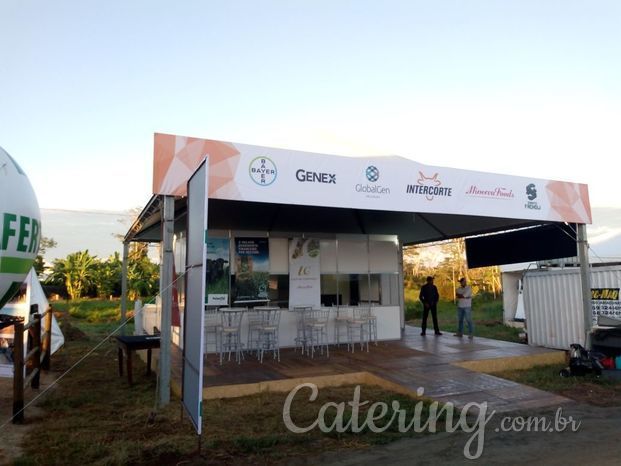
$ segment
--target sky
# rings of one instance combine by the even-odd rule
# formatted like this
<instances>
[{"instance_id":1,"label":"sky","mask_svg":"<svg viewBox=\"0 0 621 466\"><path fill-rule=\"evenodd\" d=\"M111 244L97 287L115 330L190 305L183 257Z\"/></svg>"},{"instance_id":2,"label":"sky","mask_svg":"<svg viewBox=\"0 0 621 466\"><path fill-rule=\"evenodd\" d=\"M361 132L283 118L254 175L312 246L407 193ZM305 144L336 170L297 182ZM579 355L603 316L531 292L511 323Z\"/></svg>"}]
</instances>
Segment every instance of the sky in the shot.
<instances>
[{"instance_id":1,"label":"sky","mask_svg":"<svg viewBox=\"0 0 621 466\"><path fill-rule=\"evenodd\" d=\"M144 206L151 196L153 133L157 132L341 155L401 155L425 164L588 183L592 206L621 209L621 184L618 180L621 149L621 1L526 0L348 1L341 0L275 1L268 0L163 2L154 0L58 1L0 0L0 145L16 159L29 176L42 208L119 211Z\"/></svg>"}]
</instances>

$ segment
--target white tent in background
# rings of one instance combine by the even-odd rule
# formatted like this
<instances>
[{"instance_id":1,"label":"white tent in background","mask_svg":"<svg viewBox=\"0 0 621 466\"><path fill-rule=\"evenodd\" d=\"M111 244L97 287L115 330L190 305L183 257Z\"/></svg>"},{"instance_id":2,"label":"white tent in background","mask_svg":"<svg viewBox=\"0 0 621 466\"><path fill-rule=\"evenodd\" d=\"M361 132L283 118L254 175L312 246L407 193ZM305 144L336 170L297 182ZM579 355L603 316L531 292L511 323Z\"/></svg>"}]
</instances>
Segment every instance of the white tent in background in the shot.
<instances>
[{"instance_id":1,"label":"white tent in background","mask_svg":"<svg viewBox=\"0 0 621 466\"><path fill-rule=\"evenodd\" d=\"M29 311L31 305L36 304L39 306L39 312L42 313L48 308L49 303L45 295L36 273L32 268L25 281L27 288L25 301L14 303L8 302L0 311L0 313L10 315L23 317L25 323L29 321L30 316ZM52 316L52 343L51 350L52 354L62 347L64 343L64 336L54 316Z\"/></svg>"},{"instance_id":2,"label":"white tent in background","mask_svg":"<svg viewBox=\"0 0 621 466\"><path fill-rule=\"evenodd\" d=\"M42 313L49 307L49 303L47 299L33 267L30 272L27 278L28 287L27 290L27 301L29 305L38 304L39 312ZM51 353L53 354L64 345L64 336L55 317L52 314L52 326L51 330L52 334L52 338Z\"/></svg>"}]
</instances>

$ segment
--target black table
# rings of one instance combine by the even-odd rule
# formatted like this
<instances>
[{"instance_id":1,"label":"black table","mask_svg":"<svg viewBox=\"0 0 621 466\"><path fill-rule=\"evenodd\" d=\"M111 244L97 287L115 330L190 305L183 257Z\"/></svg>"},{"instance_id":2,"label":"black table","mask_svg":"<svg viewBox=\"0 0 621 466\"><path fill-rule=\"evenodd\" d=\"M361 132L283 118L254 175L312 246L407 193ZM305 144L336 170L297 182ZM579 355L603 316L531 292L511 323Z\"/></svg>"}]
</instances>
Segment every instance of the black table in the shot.
<instances>
[{"instance_id":1,"label":"black table","mask_svg":"<svg viewBox=\"0 0 621 466\"><path fill-rule=\"evenodd\" d=\"M152 349L160 347L160 335L139 335L137 336L116 336L118 351L119 375L123 377L123 354L124 352L127 359L127 369L128 381L130 385L133 383L132 378L132 353L137 350L147 350L147 375L150 375L151 371Z\"/></svg>"}]
</instances>

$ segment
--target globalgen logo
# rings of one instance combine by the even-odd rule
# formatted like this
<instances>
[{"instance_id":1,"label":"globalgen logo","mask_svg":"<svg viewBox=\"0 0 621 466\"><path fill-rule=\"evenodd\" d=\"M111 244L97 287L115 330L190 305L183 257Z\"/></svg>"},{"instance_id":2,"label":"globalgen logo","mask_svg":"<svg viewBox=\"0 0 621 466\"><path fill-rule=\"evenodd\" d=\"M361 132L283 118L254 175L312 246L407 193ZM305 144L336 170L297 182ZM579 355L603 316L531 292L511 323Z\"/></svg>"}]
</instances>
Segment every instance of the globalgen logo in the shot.
<instances>
[{"instance_id":1,"label":"globalgen logo","mask_svg":"<svg viewBox=\"0 0 621 466\"><path fill-rule=\"evenodd\" d=\"M438 179L439 173L436 173L430 177L419 171L419 177L416 185L410 184L406 186L406 193L425 196L428 201L432 201L436 196L441 197L452 197L452 187L446 187L442 186L442 182Z\"/></svg>"},{"instance_id":2,"label":"globalgen logo","mask_svg":"<svg viewBox=\"0 0 621 466\"><path fill-rule=\"evenodd\" d=\"M365 176L368 181L373 184L365 183L359 183L355 185L355 191L363 194L368 198L380 198L380 196L390 194L390 188L382 186L376 183L380 177L380 173L379 169L375 166L371 165L365 169Z\"/></svg>"},{"instance_id":3,"label":"globalgen logo","mask_svg":"<svg viewBox=\"0 0 621 466\"><path fill-rule=\"evenodd\" d=\"M366 168L365 174L368 180L369 181L374 183L378 181L379 179L380 173L378 168L374 166L370 166Z\"/></svg>"},{"instance_id":4,"label":"globalgen logo","mask_svg":"<svg viewBox=\"0 0 621 466\"><path fill-rule=\"evenodd\" d=\"M252 180L257 184L261 186L269 186L277 179L277 169L275 163L267 157L257 157L250 162L249 169L249 174Z\"/></svg>"}]
</instances>

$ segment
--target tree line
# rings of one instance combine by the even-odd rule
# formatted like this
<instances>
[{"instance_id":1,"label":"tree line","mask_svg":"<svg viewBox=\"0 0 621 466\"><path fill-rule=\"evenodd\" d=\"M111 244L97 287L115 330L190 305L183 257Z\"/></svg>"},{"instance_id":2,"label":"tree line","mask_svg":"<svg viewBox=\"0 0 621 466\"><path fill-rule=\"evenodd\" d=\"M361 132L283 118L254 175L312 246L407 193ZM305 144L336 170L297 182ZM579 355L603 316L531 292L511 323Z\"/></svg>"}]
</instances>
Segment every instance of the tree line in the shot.
<instances>
[{"instance_id":1,"label":"tree line","mask_svg":"<svg viewBox=\"0 0 621 466\"><path fill-rule=\"evenodd\" d=\"M448 242L432 246L433 250L429 250L429 246L420 246L408 247L404 249L404 285L406 289L419 289L424 283L427 276L433 276L435 285L437 286L442 299L451 300L455 299L455 291L458 286L458 280L463 277L467 279L475 294L481 294L496 298L502 291L500 270L498 266L468 269L467 265L464 239L457 239Z\"/></svg>"},{"instance_id":2,"label":"tree line","mask_svg":"<svg viewBox=\"0 0 621 466\"><path fill-rule=\"evenodd\" d=\"M104 260L90 254L88 250L68 254L65 258L54 259L50 268L45 267L42 257L35 260L35 269L40 276L48 275L43 281L44 285L56 287L59 293L72 299L78 299L84 297L94 297L106 299L120 296L121 292L122 260L118 251ZM139 243L132 243L129 250L127 276L128 298L132 300L157 294L159 287L159 265L151 261L147 253L147 246ZM55 241L47 239L46 247L55 247Z\"/></svg>"}]
</instances>

